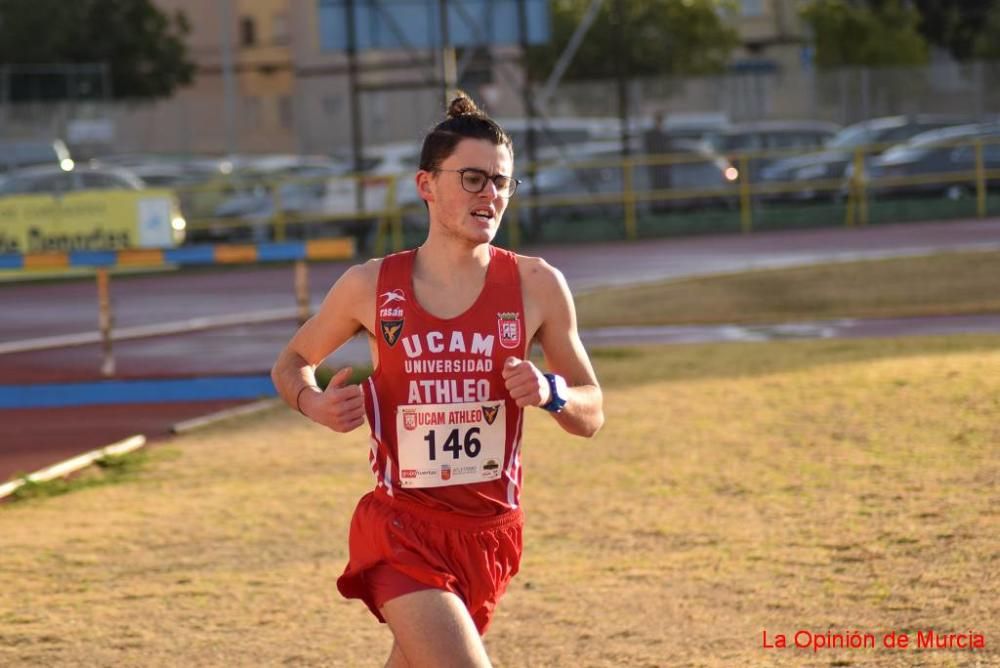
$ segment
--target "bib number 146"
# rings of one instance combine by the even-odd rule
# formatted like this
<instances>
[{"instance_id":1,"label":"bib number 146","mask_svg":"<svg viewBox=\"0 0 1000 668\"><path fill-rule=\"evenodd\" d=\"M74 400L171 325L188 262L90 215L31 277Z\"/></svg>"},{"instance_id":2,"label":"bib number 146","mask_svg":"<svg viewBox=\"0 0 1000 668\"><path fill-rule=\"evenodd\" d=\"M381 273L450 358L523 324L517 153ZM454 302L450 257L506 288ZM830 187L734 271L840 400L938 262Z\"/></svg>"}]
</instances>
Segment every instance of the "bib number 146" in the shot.
<instances>
[{"instance_id":1,"label":"bib number 146","mask_svg":"<svg viewBox=\"0 0 1000 668\"><path fill-rule=\"evenodd\" d=\"M481 483L500 479L505 460L506 434L505 404L501 399L487 402L422 405L403 405L397 411L396 426L399 484L403 487L422 488Z\"/></svg>"},{"instance_id":2,"label":"bib number 146","mask_svg":"<svg viewBox=\"0 0 1000 668\"><path fill-rule=\"evenodd\" d=\"M459 459L463 451L468 458L476 458L481 450L481 444L478 436L480 432L480 427L472 427L465 431L464 436L461 436L461 430L456 428L449 431L441 447L442 457L447 458L443 453L451 453L451 459L455 460ZM428 457L430 461L437 461L437 432L431 429L424 438L428 446Z\"/></svg>"}]
</instances>

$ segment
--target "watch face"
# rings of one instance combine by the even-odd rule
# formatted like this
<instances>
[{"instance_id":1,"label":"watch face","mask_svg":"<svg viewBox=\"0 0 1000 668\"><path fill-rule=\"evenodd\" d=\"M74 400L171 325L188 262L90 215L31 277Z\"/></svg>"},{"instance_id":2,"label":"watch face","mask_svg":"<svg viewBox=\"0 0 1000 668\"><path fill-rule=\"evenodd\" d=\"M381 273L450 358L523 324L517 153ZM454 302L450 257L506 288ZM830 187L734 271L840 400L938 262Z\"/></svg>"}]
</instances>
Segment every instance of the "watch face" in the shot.
<instances>
[{"instance_id":1,"label":"watch face","mask_svg":"<svg viewBox=\"0 0 1000 668\"><path fill-rule=\"evenodd\" d=\"M566 397L568 388L565 380L562 376L556 375L555 378L555 393L558 399L565 401Z\"/></svg>"}]
</instances>

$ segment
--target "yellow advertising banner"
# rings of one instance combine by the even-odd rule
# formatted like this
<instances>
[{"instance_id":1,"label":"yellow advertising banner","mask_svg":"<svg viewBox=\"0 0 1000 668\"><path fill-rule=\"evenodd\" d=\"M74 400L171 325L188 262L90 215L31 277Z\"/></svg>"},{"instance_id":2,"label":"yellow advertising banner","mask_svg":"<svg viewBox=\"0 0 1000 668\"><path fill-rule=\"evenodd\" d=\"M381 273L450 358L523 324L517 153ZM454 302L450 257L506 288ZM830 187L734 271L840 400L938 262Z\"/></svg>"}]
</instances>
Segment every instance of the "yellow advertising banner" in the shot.
<instances>
[{"instance_id":1,"label":"yellow advertising banner","mask_svg":"<svg viewBox=\"0 0 1000 668\"><path fill-rule=\"evenodd\" d=\"M40 194L0 196L0 253L37 253L59 251L173 247L183 239L182 234L173 229L172 221L178 215L173 194L170 190L149 189L145 190L112 190L75 192L58 195Z\"/></svg>"}]
</instances>

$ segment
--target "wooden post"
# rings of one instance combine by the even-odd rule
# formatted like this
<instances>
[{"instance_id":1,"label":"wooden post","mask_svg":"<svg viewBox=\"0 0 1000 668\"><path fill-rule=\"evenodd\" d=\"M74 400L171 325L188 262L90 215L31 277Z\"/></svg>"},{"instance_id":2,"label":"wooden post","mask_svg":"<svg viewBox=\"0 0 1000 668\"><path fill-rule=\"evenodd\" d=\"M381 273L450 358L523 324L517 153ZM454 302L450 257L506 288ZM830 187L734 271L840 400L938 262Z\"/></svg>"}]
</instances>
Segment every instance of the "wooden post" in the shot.
<instances>
[{"instance_id":1,"label":"wooden post","mask_svg":"<svg viewBox=\"0 0 1000 668\"><path fill-rule=\"evenodd\" d=\"M623 160L622 168L623 172L624 194L624 220L626 236L627 240L636 240L638 237L636 203L636 195L634 190L633 165L633 161L627 157Z\"/></svg>"},{"instance_id":2,"label":"wooden post","mask_svg":"<svg viewBox=\"0 0 1000 668\"><path fill-rule=\"evenodd\" d=\"M983 143L982 139L977 139L974 146L975 150L976 184L977 217L984 218L986 214L986 183L983 156Z\"/></svg>"},{"instance_id":3,"label":"wooden post","mask_svg":"<svg viewBox=\"0 0 1000 668\"><path fill-rule=\"evenodd\" d=\"M96 271L99 312L99 329L101 334L103 358L101 368L101 374L106 377L112 377L115 372L115 363L112 348L112 337L113 315L111 309L109 279L109 273L107 267L100 267Z\"/></svg>"},{"instance_id":4,"label":"wooden post","mask_svg":"<svg viewBox=\"0 0 1000 668\"><path fill-rule=\"evenodd\" d=\"M740 155L739 161L740 220L742 233L747 234L751 232L752 228L752 205L749 161L748 157L745 153Z\"/></svg>"},{"instance_id":5,"label":"wooden post","mask_svg":"<svg viewBox=\"0 0 1000 668\"><path fill-rule=\"evenodd\" d=\"M308 284L308 275L306 262L303 260L296 260L294 267L294 286L298 311L298 323L300 326L308 320L311 314Z\"/></svg>"}]
</instances>

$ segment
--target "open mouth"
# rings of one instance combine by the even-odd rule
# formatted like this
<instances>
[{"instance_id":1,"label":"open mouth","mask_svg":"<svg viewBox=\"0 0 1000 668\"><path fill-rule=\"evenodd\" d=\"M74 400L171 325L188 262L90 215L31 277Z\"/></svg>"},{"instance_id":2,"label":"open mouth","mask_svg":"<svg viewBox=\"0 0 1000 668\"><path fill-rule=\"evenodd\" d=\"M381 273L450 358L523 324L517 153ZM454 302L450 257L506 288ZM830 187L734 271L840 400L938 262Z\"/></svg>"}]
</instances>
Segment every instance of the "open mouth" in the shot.
<instances>
[{"instance_id":1,"label":"open mouth","mask_svg":"<svg viewBox=\"0 0 1000 668\"><path fill-rule=\"evenodd\" d=\"M481 221L485 222L489 222L494 218L494 214L492 210L488 208L479 208L472 211L472 215Z\"/></svg>"}]
</instances>

